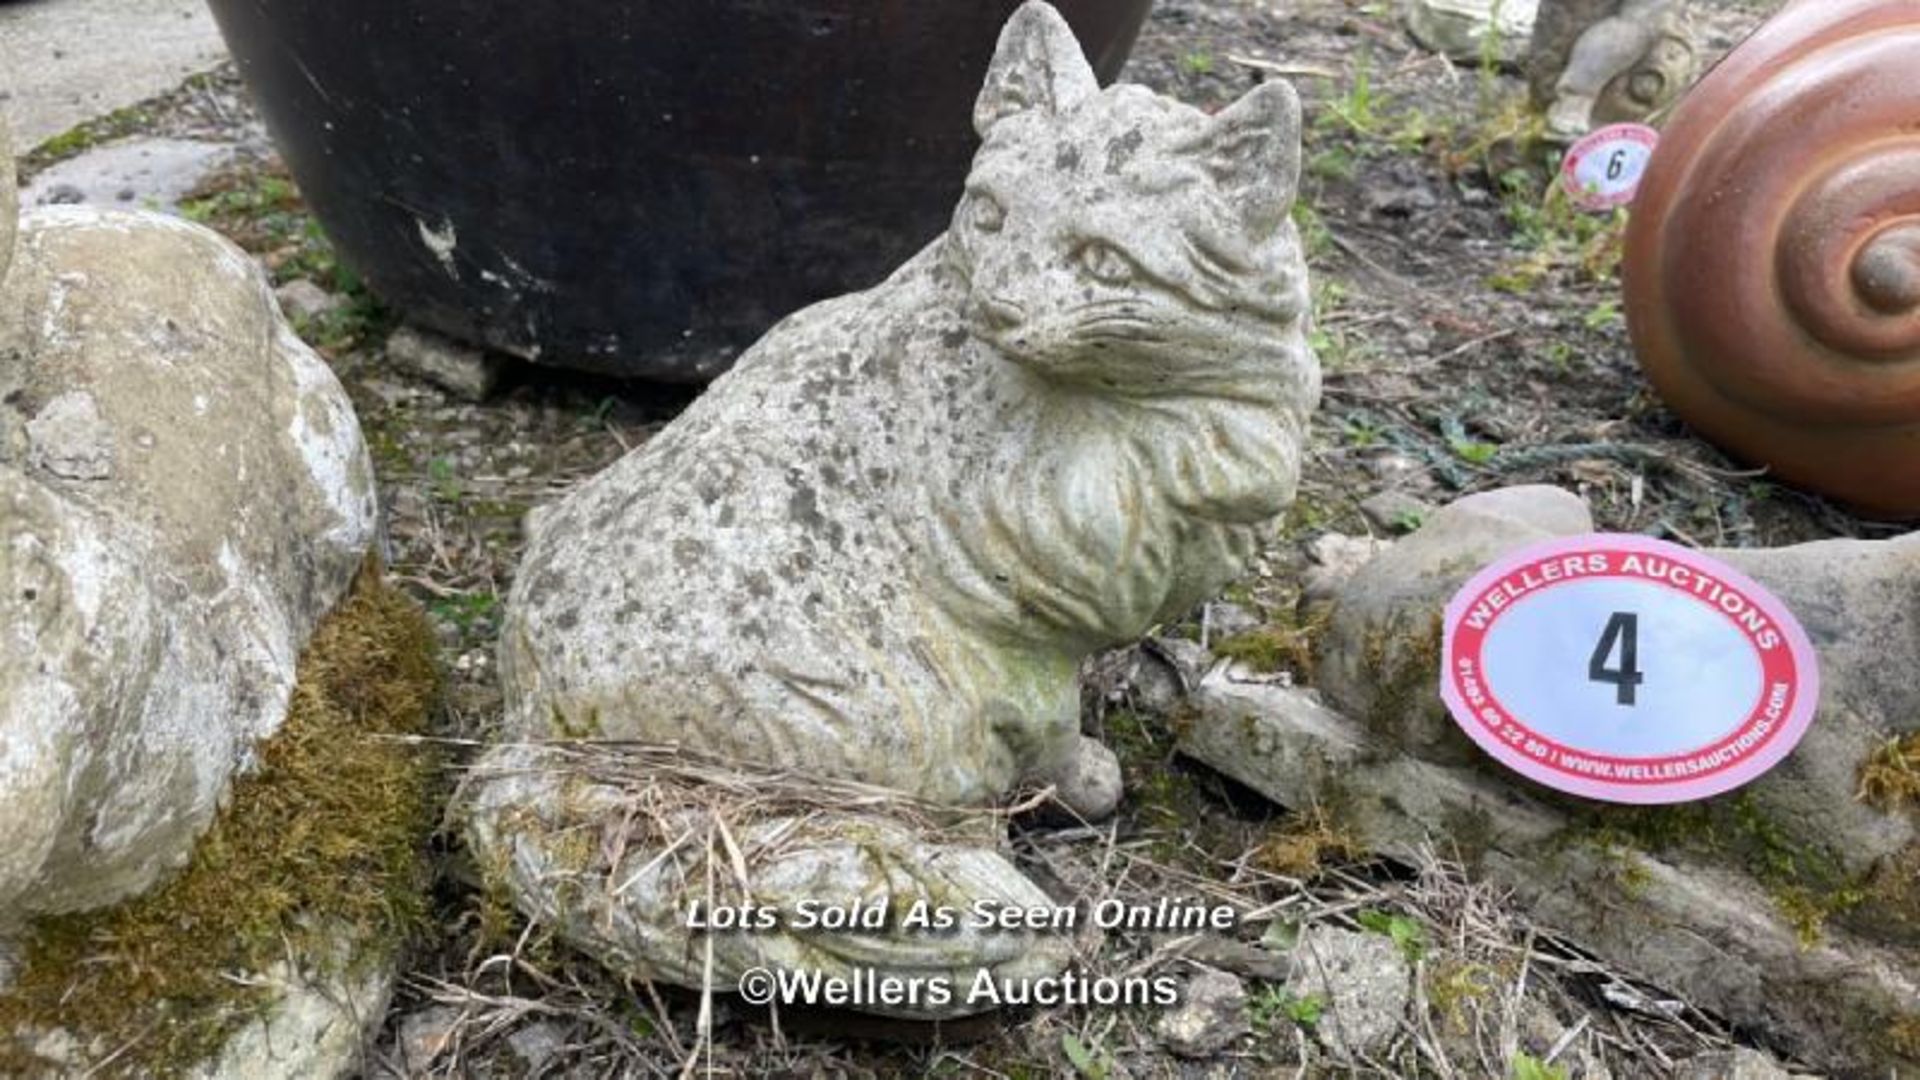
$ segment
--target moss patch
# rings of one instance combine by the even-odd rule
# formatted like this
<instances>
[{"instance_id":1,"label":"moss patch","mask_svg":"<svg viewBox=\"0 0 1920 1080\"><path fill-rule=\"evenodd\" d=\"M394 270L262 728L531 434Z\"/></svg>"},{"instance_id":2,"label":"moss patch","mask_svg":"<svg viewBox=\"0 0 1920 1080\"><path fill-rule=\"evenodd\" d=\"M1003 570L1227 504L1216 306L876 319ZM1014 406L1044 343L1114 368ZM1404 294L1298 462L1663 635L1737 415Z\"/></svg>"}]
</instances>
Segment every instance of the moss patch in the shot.
<instances>
[{"instance_id":1,"label":"moss patch","mask_svg":"<svg viewBox=\"0 0 1920 1080\"><path fill-rule=\"evenodd\" d=\"M1206 875L1215 871L1214 859L1226 858L1245 850L1250 831L1263 826L1237 820L1228 809L1224 780L1212 771L1186 765L1174 752L1182 729L1191 722L1191 714L1183 708L1166 718L1119 708L1105 714L1102 736L1121 764L1124 792L1122 806L1127 824L1126 835L1144 840L1146 853L1154 862Z\"/></svg>"},{"instance_id":2,"label":"moss patch","mask_svg":"<svg viewBox=\"0 0 1920 1080\"><path fill-rule=\"evenodd\" d=\"M1920 1013L1897 1018L1886 1030L1885 1046L1898 1056L1911 1060L1920 1061Z\"/></svg>"},{"instance_id":3,"label":"moss patch","mask_svg":"<svg viewBox=\"0 0 1920 1080\"><path fill-rule=\"evenodd\" d=\"M1365 719L1374 731L1391 734L1403 730L1409 717L1439 702L1436 688L1439 677L1444 629L1441 616L1435 612L1423 626L1407 627L1403 619L1369 630L1362 644L1362 663L1367 682L1376 688Z\"/></svg>"},{"instance_id":4,"label":"moss patch","mask_svg":"<svg viewBox=\"0 0 1920 1080\"><path fill-rule=\"evenodd\" d=\"M1256 671L1267 673L1286 671L1294 674L1296 683L1305 684L1312 676L1314 643L1326 624L1326 612L1297 624L1275 623L1223 638L1211 644L1213 654L1240 662Z\"/></svg>"},{"instance_id":5,"label":"moss patch","mask_svg":"<svg viewBox=\"0 0 1920 1080\"><path fill-rule=\"evenodd\" d=\"M1340 826L1325 806L1317 803L1308 809L1292 816L1285 824L1274 830L1255 852L1254 863L1264 869L1301 880L1313 878L1329 865L1353 862L1367 854L1364 844L1348 830Z\"/></svg>"},{"instance_id":6,"label":"moss patch","mask_svg":"<svg viewBox=\"0 0 1920 1080\"><path fill-rule=\"evenodd\" d=\"M1739 867L1769 890L1782 917L1793 926L1804 945L1817 942L1828 920L1853 910L1867 897L1863 876L1849 873L1840 857L1816 845L1795 841L1779 824L1770 819L1750 791L1743 791L1700 802L1658 807L1612 807L1603 813L1592 813L1575 834L1593 842L1604 852L1629 854L1637 849L1656 854L1677 849L1706 855L1723 864Z\"/></svg>"},{"instance_id":7,"label":"moss patch","mask_svg":"<svg viewBox=\"0 0 1920 1080\"><path fill-rule=\"evenodd\" d=\"M1199 817L1197 804L1202 798L1191 776L1171 765L1175 734L1156 718L1123 709L1107 713L1104 723L1105 741L1121 762L1125 797L1141 826L1175 834ZM1171 858L1178 850L1169 843L1168 851L1156 853Z\"/></svg>"},{"instance_id":8,"label":"moss patch","mask_svg":"<svg viewBox=\"0 0 1920 1080\"><path fill-rule=\"evenodd\" d=\"M196 848L188 868L163 886L112 909L40 919L27 938L19 978L0 1004L0 1075L40 1074L49 1070L18 1037L22 1033L63 1027L88 1048L132 1048L112 1063L116 1073L171 1076L209 1057L250 1012L273 1004L267 993L229 976L266 970L291 956L309 964L334 963L343 925L356 941L393 943L386 949L357 949L367 959L382 960L426 917L423 841L432 824L432 764L421 750L379 735L420 733L438 690L431 631L417 608L369 567L334 613L321 625L302 658L288 717L278 733L261 746L260 768L234 783L229 802Z\"/></svg>"},{"instance_id":9,"label":"moss patch","mask_svg":"<svg viewBox=\"0 0 1920 1080\"><path fill-rule=\"evenodd\" d=\"M98 145L141 132L152 119L146 108L136 105L118 109L104 116L91 119L44 141L26 153L21 162L21 172L25 178L53 165L77 156Z\"/></svg>"},{"instance_id":10,"label":"moss patch","mask_svg":"<svg viewBox=\"0 0 1920 1080\"><path fill-rule=\"evenodd\" d=\"M1910 948L1920 948L1920 842L1879 862L1857 885L1858 904L1837 916L1836 923L1862 935Z\"/></svg>"},{"instance_id":11,"label":"moss patch","mask_svg":"<svg viewBox=\"0 0 1920 1080\"><path fill-rule=\"evenodd\" d=\"M1873 807L1888 812L1903 808L1920 807L1920 732L1890 740L1871 755L1860 770L1859 797Z\"/></svg>"},{"instance_id":12,"label":"moss patch","mask_svg":"<svg viewBox=\"0 0 1920 1080\"><path fill-rule=\"evenodd\" d=\"M330 359L384 337L397 325L397 316L383 307L351 269L340 262L330 241L311 214L283 164L262 165L245 161L213 174L181 200L181 213L189 219L213 227L260 260L276 285L304 278L343 298L339 306L311 318L296 314L291 319L300 337ZM370 435L376 459L384 455L376 440Z\"/></svg>"},{"instance_id":13,"label":"moss patch","mask_svg":"<svg viewBox=\"0 0 1920 1080\"><path fill-rule=\"evenodd\" d=\"M1470 1034L1474 1018L1471 1005L1487 1001L1500 992L1510 976L1482 963L1452 954L1443 954L1420 970L1431 1014L1454 1035Z\"/></svg>"}]
</instances>

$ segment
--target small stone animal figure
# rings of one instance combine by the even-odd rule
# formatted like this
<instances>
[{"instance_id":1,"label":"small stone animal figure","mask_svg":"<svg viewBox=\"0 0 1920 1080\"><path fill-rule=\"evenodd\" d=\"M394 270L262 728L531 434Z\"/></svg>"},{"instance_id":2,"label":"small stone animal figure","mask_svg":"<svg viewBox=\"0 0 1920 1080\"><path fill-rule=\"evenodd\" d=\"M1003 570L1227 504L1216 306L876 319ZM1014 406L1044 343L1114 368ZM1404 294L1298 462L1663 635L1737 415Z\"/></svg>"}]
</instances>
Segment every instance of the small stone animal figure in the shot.
<instances>
[{"instance_id":1,"label":"small stone animal figure","mask_svg":"<svg viewBox=\"0 0 1920 1080\"><path fill-rule=\"evenodd\" d=\"M505 614L501 660L510 739L586 736L682 746L722 761L871 784L944 808L991 804L1024 780L1053 784L1080 814L1105 815L1119 797L1113 755L1080 733L1076 669L1082 658L1189 610L1239 573L1293 494L1306 420L1318 397L1318 369L1304 339L1309 284L1290 213L1298 173L1299 105L1289 86L1267 83L1213 117L1131 85L1101 90L1062 18L1035 1L1007 24L974 114L981 146L950 230L874 289L812 306L779 324L669 428L541 515ZM972 933L918 938L895 929L856 940L775 932L704 937L689 927L682 898L712 885L678 828L583 845L578 838L627 822L618 793L528 744L498 747L483 767L474 820L476 845L526 905L578 941L652 977L722 986L748 966L1032 973L1063 965L1066 939ZM764 906L878 897L1041 905L1048 899L986 844L954 845L887 813L818 809L735 828L723 878ZM865 1003L918 1016L977 1011L991 1002Z\"/></svg>"},{"instance_id":2,"label":"small stone animal figure","mask_svg":"<svg viewBox=\"0 0 1920 1080\"><path fill-rule=\"evenodd\" d=\"M1542 0L1529 49L1528 76L1535 106L1546 111L1548 135L1570 142L1595 127L1611 123L1645 120L1677 97L1693 76L1697 57L1683 27L1683 0Z\"/></svg>"}]
</instances>

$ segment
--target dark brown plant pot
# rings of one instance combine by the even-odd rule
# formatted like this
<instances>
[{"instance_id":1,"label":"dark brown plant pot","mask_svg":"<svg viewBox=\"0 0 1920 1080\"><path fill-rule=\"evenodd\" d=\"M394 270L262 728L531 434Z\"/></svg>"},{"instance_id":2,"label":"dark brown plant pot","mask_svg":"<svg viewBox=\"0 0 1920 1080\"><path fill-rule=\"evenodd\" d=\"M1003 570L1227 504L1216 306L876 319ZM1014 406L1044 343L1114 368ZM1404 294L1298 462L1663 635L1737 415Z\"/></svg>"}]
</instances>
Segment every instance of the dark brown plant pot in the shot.
<instances>
[{"instance_id":1,"label":"dark brown plant pot","mask_svg":"<svg viewBox=\"0 0 1920 1080\"><path fill-rule=\"evenodd\" d=\"M211 7L292 171L344 260L386 301L415 322L548 364L675 382L710 379L777 319L815 300L873 284L945 227L975 145L968 117L999 30L1018 0L678 0L573 0L563 5L454 0L211 0ZM1122 66L1152 0L1059 0L1103 79Z\"/></svg>"}]
</instances>

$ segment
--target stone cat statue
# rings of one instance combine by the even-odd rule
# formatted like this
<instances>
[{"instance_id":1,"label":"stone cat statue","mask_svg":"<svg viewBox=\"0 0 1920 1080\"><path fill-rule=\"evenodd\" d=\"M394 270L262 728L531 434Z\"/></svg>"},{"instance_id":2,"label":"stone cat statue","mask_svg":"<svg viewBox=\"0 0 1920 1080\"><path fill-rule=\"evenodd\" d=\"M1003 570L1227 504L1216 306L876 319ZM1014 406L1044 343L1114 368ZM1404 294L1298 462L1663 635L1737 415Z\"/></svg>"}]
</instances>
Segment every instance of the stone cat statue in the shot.
<instances>
[{"instance_id":1,"label":"stone cat statue","mask_svg":"<svg viewBox=\"0 0 1920 1080\"><path fill-rule=\"evenodd\" d=\"M1299 102L1288 85L1267 83L1213 117L1132 85L1101 90L1063 19L1034 1L1007 23L975 111L981 146L950 230L872 290L816 304L776 326L666 430L541 514L506 610L501 651L508 740L482 761L472 809L475 848L525 907L579 943L649 977L726 987L748 966L1025 975L1059 969L1068 941L972 932L918 937L899 928L842 937L790 931L705 936L687 924L685 898L711 886L713 867L685 836L705 819L692 807L638 830L622 786L583 772L538 740L571 736L675 745L727 763L878 786L933 807L984 807L1025 781L1054 784L1069 807L1091 817L1111 812L1119 787L1113 756L1080 733L1076 669L1082 658L1189 610L1238 574L1291 498L1319 372L1305 341L1309 283L1290 212L1299 168ZM827 794L811 811L727 822L726 895L789 910L796 901L1044 905L1050 900L995 851L997 836L961 844L878 810L836 809ZM983 1005L924 1001L873 1007L917 1016L976 1011Z\"/></svg>"}]
</instances>

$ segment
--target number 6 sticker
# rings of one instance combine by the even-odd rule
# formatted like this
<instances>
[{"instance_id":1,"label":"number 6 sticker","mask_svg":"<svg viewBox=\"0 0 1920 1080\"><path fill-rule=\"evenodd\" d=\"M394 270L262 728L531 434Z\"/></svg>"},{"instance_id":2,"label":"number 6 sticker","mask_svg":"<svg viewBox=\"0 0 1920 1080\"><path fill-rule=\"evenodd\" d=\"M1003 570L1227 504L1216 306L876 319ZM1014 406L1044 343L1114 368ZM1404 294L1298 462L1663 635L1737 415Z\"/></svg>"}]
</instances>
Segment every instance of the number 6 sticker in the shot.
<instances>
[{"instance_id":1,"label":"number 6 sticker","mask_svg":"<svg viewBox=\"0 0 1920 1080\"><path fill-rule=\"evenodd\" d=\"M1456 595L1446 612L1441 693L1458 724L1488 753L1522 774L1560 790L1617 803L1669 803L1705 798L1748 783L1778 762L1798 743L1812 719L1818 698L1817 661L1805 633L1783 604L1738 570L1697 552L1644 537L1599 534L1531 546L1484 569Z\"/></svg>"},{"instance_id":2,"label":"number 6 sticker","mask_svg":"<svg viewBox=\"0 0 1920 1080\"><path fill-rule=\"evenodd\" d=\"M1622 123L1600 128L1578 141L1569 150L1562 161L1562 182L1575 204L1588 211L1605 211L1631 203L1660 138L1656 129L1640 124Z\"/></svg>"}]
</instances>

